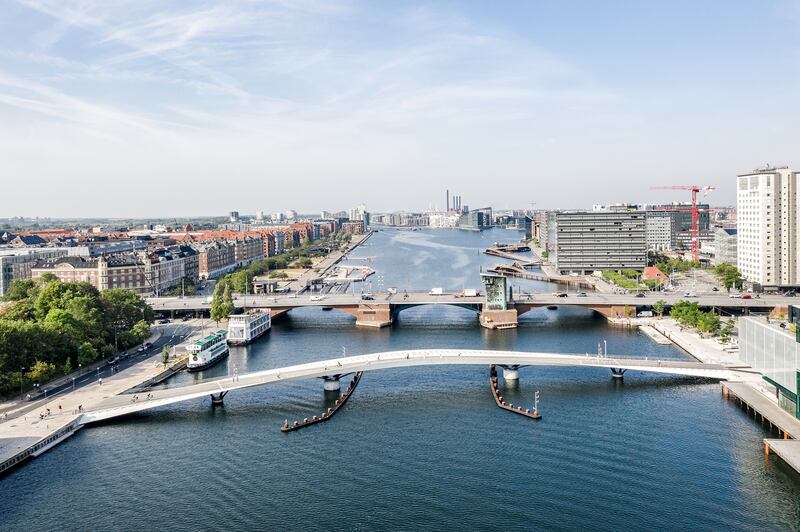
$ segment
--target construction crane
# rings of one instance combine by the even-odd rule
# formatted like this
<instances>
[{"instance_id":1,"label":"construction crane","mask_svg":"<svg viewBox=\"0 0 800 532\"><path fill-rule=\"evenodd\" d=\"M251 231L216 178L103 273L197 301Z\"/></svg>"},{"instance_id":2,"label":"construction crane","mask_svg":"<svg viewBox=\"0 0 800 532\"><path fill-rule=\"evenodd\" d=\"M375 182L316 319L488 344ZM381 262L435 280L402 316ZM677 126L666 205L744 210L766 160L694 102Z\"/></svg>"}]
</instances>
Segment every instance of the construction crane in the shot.
<instances>
[{"instance_id":1,"label":"construction crane","mask_svg":"<svg viewBox=\"0 0 800 532\"><path fill-rule=\"evenodd\" d=\"M698 263L699 259L700 240L699 221L699 211L697 205L697 193L702 192L707 193L716 189L714 186L702 186L680 185L674 186L655 186L650 188L655 189L686 190L690 190L692 194L691 217L691 240L692 260Z\"/></svg>"}]
</instances>

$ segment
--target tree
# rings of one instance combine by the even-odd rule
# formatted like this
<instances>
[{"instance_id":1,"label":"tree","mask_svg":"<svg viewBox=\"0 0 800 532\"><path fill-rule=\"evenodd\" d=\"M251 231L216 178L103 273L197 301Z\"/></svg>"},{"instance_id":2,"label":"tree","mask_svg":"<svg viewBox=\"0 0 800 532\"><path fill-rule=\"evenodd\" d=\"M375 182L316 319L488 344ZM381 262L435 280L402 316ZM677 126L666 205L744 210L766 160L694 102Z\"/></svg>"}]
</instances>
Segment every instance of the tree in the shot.
<instances>
[{"instance_id":1,"label":"tree","mask_svg":"<svg viewBox=\"0 0 800 532\"><path fill-rule=\"evenodd\" d=\"M722 284L729 292L731 288L741 289L743 284L743 279L737 267L733 265L725 263L715 266L715 273Z\"/></svg>"},{"instance_id":2,"label":"tree","mask_svg":"<svg viewBox=\"0 0 800 532\"><path fill-rule=\"evenodd\" d=\"M657 300L653 305L653 311L660 317L662 317L666 307L666 302L663 300Z\"/></svg>"},{"instance_id":3,"label":"tree","mask_svg":"<svg viewBox=\"0 0 800 532\"><path fill-rule=\"evenodd\" d=\"M36 282L30 279L19 279L12 282L4 297L4 301L19 301L28 298L37 288Z\"/></svg>"},{"instance_id":4,"label":"tree","mask_svg":"<svg viewBox=\"0 0 800 532\"><path fill-rule=\"evenodd\" d=\"M162 356L161 360L164 367L166 367L168 363L170 354L170 347L166 344L163 348L162 352Z\"/></svg>"},{"instance_id":5,"label":"tree","mask_svg":"<svg viewBox=\"0 0 800 532\"><path fill-rule=\"evenodd\" d=\"M230 285L226 284L223 294L221 310L226 318L233 313L235 309L232 294L232 290Z\"/></svg>"},{"instance_id":6,"label":"tree","mask_svg":"<svg viewBox=\"0 0 800 532\"><path fill-rule=\"evenodd\" d=\"M78 363L82 366L87 366L91 364L97 360L99 356L97 349L89 342L85 342L81 344L78 350Z\"/></svg>"},{"instance_id":7,"label":"tree","mask_svg":"<svg viewBox=\"0 0 800 532\"><path fill-rule=\"evenodd\" d=\"M301 268L309 268L313 264L311 259L307 257L301 257L296 263L297 266Z\"/></svg>"},{"instance_id":8,"label":"tree","mask_svg":"<svg viewBox=\"0 0 800 532\"><path fill-rule=\"evenodd\" d=\"M211 306L211 318L217 323L222 319L228 315L224 313L223 302L224 291L227 285L227 280L224 278L216 283Z\"/></svg>"},{"instance_id":9,"label":"tree","mask_svg":"<svg viewBox=\"0 0 800 532\"><path fill-rule=\"evenodd\" d=\"M38 360L37 359L26 375L29 380L36 382L43 383L48 381L56 374L57 370L55 364Z\"/></svg>"}]
</instances>

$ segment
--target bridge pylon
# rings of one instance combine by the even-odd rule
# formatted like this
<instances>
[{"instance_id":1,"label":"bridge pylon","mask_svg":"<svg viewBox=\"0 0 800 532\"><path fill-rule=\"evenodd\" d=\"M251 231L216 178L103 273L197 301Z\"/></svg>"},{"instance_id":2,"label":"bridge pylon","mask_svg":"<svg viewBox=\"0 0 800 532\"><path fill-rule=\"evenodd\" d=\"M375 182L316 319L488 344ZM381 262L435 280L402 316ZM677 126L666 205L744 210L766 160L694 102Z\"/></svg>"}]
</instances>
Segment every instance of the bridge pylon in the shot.
<instances>
[{"instance_id":1,"label":"bridge pylon","mask_svg":"<svg viewBox=\"0 0 800 532\"><path fill-rule=\"evenodd\" d=\"M612 375L613 379L623 379L624 377L624 373L628 370L621 368L610 368Z\"/></svg>"}]
</instances>

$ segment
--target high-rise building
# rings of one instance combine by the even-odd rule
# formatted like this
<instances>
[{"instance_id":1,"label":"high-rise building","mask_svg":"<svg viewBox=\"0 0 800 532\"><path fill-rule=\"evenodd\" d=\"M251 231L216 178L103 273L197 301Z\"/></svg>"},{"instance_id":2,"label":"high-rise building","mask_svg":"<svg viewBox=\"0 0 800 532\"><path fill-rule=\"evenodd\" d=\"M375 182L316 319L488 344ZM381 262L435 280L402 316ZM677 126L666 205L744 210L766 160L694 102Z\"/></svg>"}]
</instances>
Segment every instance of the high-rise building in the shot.
<instances>
[{"instance_id":1,"label":"high-rise building","mask_svg":"<svg viewBox=\"0 0 800 532\"><path fill-rule=\"evenodd\" d=\"M239 221L239 212L237 211L230 211L229 216L229 220L231 223L235 223Z\"/></svg>"},{"instance_id":2,"label":"high-rise building","mask_svg":"<svg viewBox=\"0 0 800 532\"><path fill-rule=\"evenodd\" d=\"M737 176L737 224L738 228L737 265L744 278L757 288L761 286L786 286L800 284L800 236L797 231L800 226L800 192L798 188L798 173L784 167L778 168L768 166Z\"/></svg>"},{"instance_id":3,"label":"high-rise building","mask_svg":"<svg viewBox=\"0 0 800 532\"><path fill-rule=\"evenodd\" d=\"M644 211L624 212L601 212L574 211L556 213L556 267L562 273L575 272L585 274L598 270L619 270L626 269L643 270L647 262L646 216Z\"/></svg>"}]
</instances>

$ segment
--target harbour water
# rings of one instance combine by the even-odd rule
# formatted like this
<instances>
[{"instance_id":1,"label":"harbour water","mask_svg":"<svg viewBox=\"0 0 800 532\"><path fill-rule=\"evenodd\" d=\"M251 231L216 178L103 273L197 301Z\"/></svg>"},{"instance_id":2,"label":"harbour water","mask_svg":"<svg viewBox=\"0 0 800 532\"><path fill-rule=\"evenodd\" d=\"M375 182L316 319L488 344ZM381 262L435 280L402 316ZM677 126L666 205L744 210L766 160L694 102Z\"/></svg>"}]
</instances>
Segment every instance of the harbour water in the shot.
<instances>
[{"instance_id":1,"label":"harbour water","mask_svg":"<svg viewBox=\"0 0 800 532\"><path fill-rule=\"evenodd\" d=\"M535 391L540 391L543 419L537 423L497 409L488 384L488 368L434 366L367 372L349 403L329 422L288 434L280 432L282 422L317 414L331 405L318 379L232 392L221 407L212 409L208 399L182 403L85 429L61 445L0 480L0 530L123 529L209 530L214 529L392 530L669 529L791 530L800 528L800 481L776 459L765 462L760 440L768 433L737 407L723 400L718 383L628 372L623 382L613 381L608 371L588 368L523 368L519 385L503 390L510 403L532 406ZM611 328L591 311L576 308L540 309L524 315L517 330L491 331L481 329L473 312L448 306L405 309L391 329L362 330L344 313L314 309L293 310L285 320L276 320L270 333L250 346L232 348L228 360L201 373L177 375L164 385L173 386L232 373L235 365L241 373L341 355L424 347L483 348L595 354L598 342L607 341L609 355L688 359L675 347L658 345L639 332ZM373 289L479 288L479 270L498 261L479 252L490 243L517 240L519 233L497 229L483 233L426 230L378 232L355 255L371 257ZM547 284L514 280L519 289L546 288Z\"/></svg>"}]
</instances>

